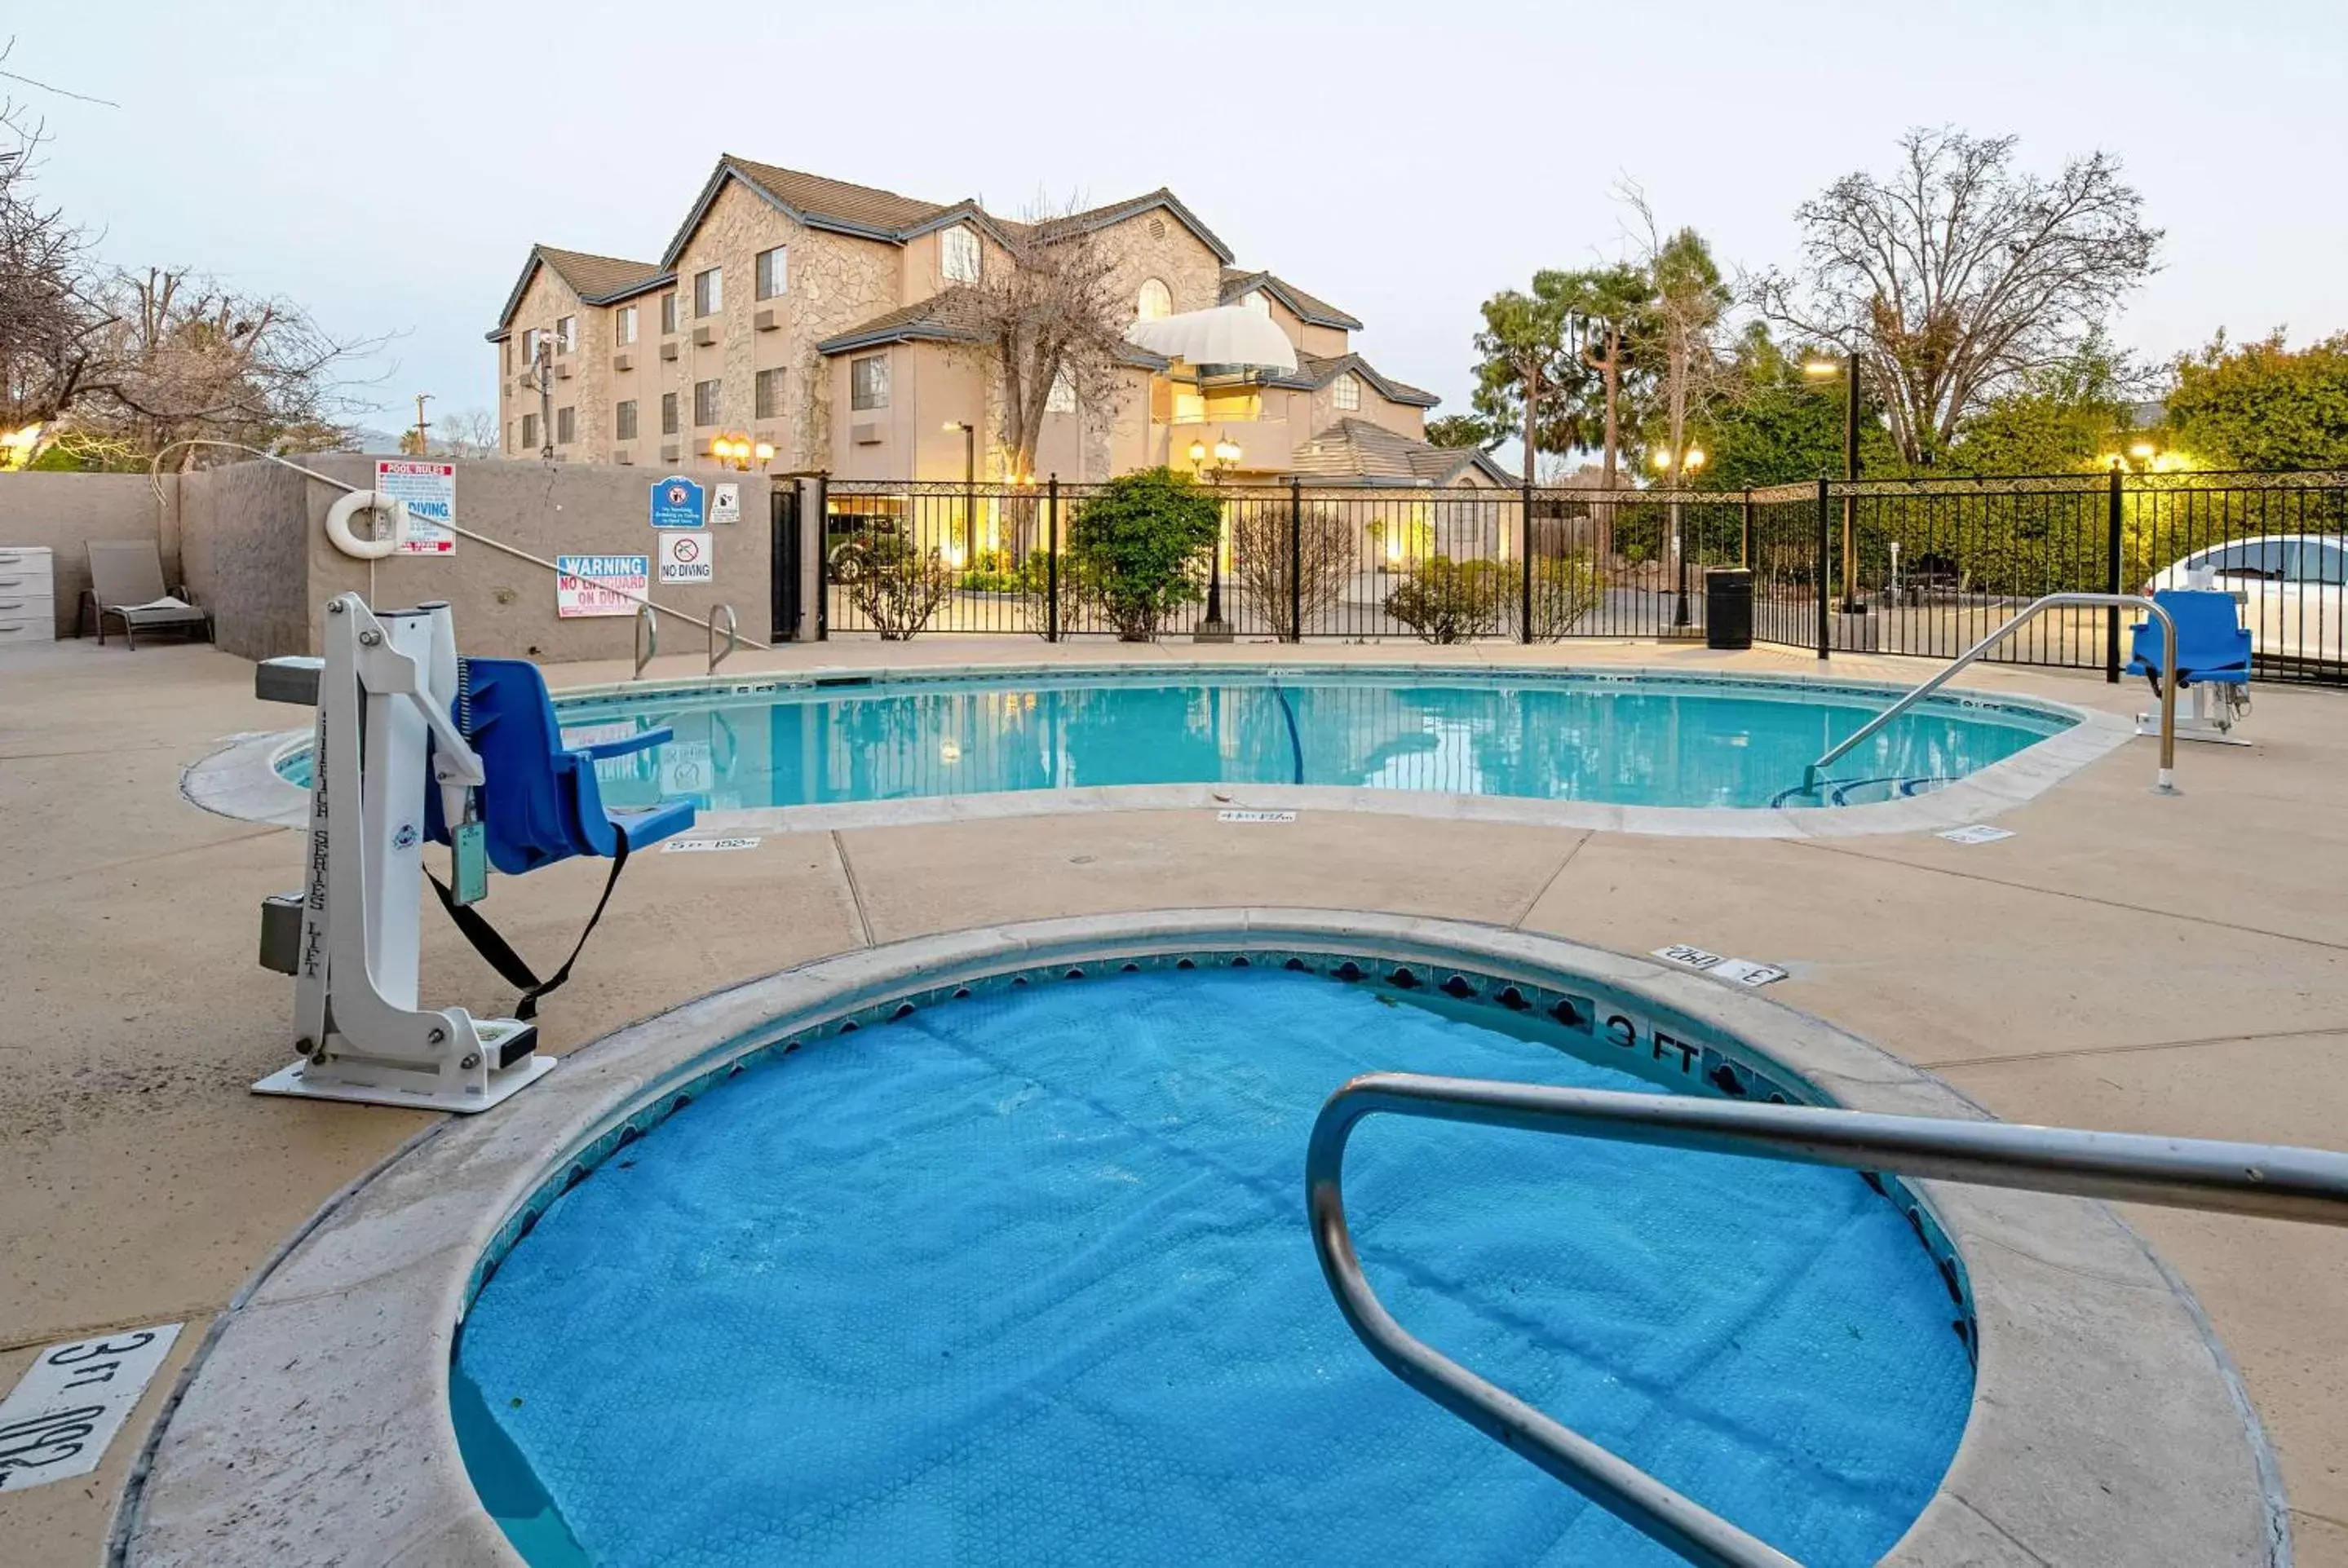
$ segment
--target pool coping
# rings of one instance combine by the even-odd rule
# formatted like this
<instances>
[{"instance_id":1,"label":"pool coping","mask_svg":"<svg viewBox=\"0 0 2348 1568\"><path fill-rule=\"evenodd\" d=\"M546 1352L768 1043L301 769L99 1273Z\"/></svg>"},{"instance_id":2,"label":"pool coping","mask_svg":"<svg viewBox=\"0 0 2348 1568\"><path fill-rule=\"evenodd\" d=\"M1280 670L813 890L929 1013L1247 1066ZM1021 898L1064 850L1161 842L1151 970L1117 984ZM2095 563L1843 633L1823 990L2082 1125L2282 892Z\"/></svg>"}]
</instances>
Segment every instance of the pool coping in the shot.
<instances>
[{"instance_id":1,"label":"pool coping","mask_svg":"<svg viewBox=\"0 0 2348 1568\"><path fill-rule=\"evenodd\" d=\"M113 1562L236 1566L294 1561L519 1563L467 1479L448 1417L448 1370L457 1327L482 1266L551 1180L695 1078L843 1014L1011 970L1155 957L1304 950L1514 977L1528 985L1592 986L1755 1050L1841 1103L1875 1112L1987 1118L1951 1086L1835 1027L1739 988L1647 959L1479 923L1369 913L1243 907L1044 920L931 936L827 958L718 991L602 1037L504 1108L439 1123L324 1207L239 1296L185 1371L117 1515ZM2176 1562L2279 1565L2290 1562L2289 1529L2260 1428L2196 1302L2116 1213L2084 1199L1911 1182L1962 1255L1980 1337L1973 1409L1956 1455L1933 1500L1885 1561L1912 1564Z\"/></svg>"},{"instance_id":2,"label":"pool coping","mask_svg":"<svg viewBox=\"0 0 2348 1568\"><path fill-rule=\"evenodd\" d=\"M829 804L703 810L697 815L695 836L801 833L1096 812L1211 809L1333 810L1484 823L1678 836L1822 839L1940 830L1990 819L2029 801L2135 738L2134 724L2121 716L2045 698L1951 685L1935 697L2070 720L2069 727L1934 791L1903 799L1828 808L1666 807L1334 785L1211 784L1117 785L922 796ZM1263 671L1294 677L1344 676L1359 682L1388 674L1450 682L1641 683L1900 695L1914 683L1802 672L1698 672L1652 666L1565 667L1381 662L1182 666L1230 679ZM921 669L832 665L753 678L708 677L584 685L554 693L561 702L644 697L744 696L829 686L934 684L960 681L1168 680L1164 667L1125 664L970 664ZM291 827L307 823L308 794L276 772L277 762L312 738L307 728L238 736L182 771L181 792L191 803L221 815Z\"/></svg>"}]
</instances>

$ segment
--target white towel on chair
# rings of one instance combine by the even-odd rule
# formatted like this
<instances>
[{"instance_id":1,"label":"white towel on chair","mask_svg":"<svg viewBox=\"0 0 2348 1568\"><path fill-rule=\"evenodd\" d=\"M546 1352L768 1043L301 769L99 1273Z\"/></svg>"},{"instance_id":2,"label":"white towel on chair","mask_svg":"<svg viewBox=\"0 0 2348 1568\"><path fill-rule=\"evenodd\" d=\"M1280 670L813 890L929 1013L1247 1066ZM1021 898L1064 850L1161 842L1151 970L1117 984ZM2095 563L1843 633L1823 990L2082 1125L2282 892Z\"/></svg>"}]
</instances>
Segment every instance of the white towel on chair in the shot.
<instances>
[{"instance_id":1,"label":"white towel on chair","mask_svg":"<svg viewBox=\"0 0 2348 1568\"><path fill-rule=\"evenodd\" d=\"M131 612L154 611L192 611L195 607L174 596L167 595L144 604L108 607L113 610Z\"/></svg>"}]
</instances>

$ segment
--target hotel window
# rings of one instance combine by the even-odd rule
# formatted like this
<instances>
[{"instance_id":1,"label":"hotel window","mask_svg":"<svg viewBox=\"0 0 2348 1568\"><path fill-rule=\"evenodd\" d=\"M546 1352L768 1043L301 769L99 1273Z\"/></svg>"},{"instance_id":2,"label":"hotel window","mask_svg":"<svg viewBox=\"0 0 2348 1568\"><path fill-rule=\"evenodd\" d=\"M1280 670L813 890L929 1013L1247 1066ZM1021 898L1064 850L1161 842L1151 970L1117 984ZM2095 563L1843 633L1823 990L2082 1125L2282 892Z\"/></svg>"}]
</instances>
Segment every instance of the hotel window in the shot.
<instances>
[{"instance_id":1,"label":"hotel window","mask_svg":"<svg viewBox=\"0 0 2348 1568\"><path fill-rule=\"evenodd\" d=\"M1169 288L1162 280L1153 277L1143 282L1138 292L1137 305L1138 320L1148 321L1161 319L1172 313L1172 301Z\"/></svg>"},{"instance_id":2,"label":"hotel window","mask_svg":"<svg viewBox=\"0 0 2348 1568\"><path fill-rule=\"evenodd\" d=\"M675 334L678 329L678 312L679 297L676 291L671 290L661 295L661 330L664 334Z\"/></svg>"},{"instance_id":3,"label":"hotel window","mask_svg":"<svg viewBox=\"0 0 2348 1568\"><path fill-rule=\"evenodd\" d=\"M556 353L568 354L575 351L577 320L574 314L559 318L555 325L555 338Z\"/></svg>"},{"instance_id":4,"label":"hotel window","mask_svg":"<svg viewBox=\"0 0 2348 1568\"><path fill-rule=\"evenodd\" d=\"M756 258L756 297L762 301L785 293L788 279L788 252L786 247L777 247L758 253Z\"/></svg>"},{"instance_id":5,"label":"hotel window","mask_svg":"<svg viewBox=\"0 0 2348 1568\"><path fill-rule=\"evenodd\" d=\"M662 434L666 435L676 435L679 430L679 398L676 393L672 392L662 395Z\"/></svg>"},{"instance_id":6,"label":"hotel window","mask_svg":"<svg viewBox=\"0 0 2348 1568\"><path fill-rule=\"evenodd\" d=\"M555 415L556 444L561 445L570 445L576 441L575 408L572 406L557 408Z\"/></svg>"},{"instance_id":7,"label":"hotel window","mask_svg":"<svg viewBox=\"0 0 2348 1568\"><path fill-rule=\"evenodd\" d=\"M533 414L525 414L521 418L521 448L526 452L539 447L537 416Z\"/></svg>"},{"instance_id":8,"label":"hotel window","mask_svg":"<svg viewBox=\"0 0 2348 1568\"><path fill-rule=\"evenodd\" d=\"M1340 374L1332 385L1333 405L1339 412L1357 412L1361 405L1361 394L1360 384L1351 372Z\"/></svg>"},{"instance_id":9,"label":"hotel window","mask_svg":"<svg viewBox=\"0 0 2348 1568\"><path fill-rule=\"evenodd\" d=\"M770 419L781 416L786 371L782 367L757 371L754 383L754 419Z\"/></svg>"},{"instance_id":10,"label":"hotel window","mask_svg":"<svg viewBox=\"0 0 2348 1568\"><path fill-rule=\"evenodd\" d=\"M614 346L625 346L634 343L637 334L637 307L632 304L620 307L614 313Z\"/></svg>"},{"instance_id":11,"label":"hotel window","mask_svg":"<svg viewBox=\"0 0 2348 1568\"><path fill-rule=\"evenodd\" d=\"M632 399L615 404L615 438L622 441L633 440L638 433L637 403Z\"/></svg>"},{"instance_id":12,"label":"hotel window","mask_svg":"<svg viewBox=\"0 0 2348 1568\"><path fill-rule=\"evenodd\" d=\"M857 411L883 409L889 407L890 395L889 362L886 356L876 354L851 361L851 409Z\"/></svg>"},{"instance_id":13,"label":"hotel window","mask_svg":"<svg viewBox=\"0 0 2348 1568\"><path fill-rule=\"evenodd\" d=\"M696 427L705 427L718 424L721 382L716 379L695 382L693 392L694 399L694 421Z\"/></svg>"},{"instance_id":14,"label":"hotel window","mask_svg":"<svg viewBox=\"0 0 2348 1568\"><path fill-rule=\"evenodd\" d=\"M717 313L723 309L721 269L714 267L697 272L693 279L694 313L697 319Z\"/></svg>"},{"instance_id":15,"label":"hotel window","mask_svg":"<svg viewBox=\"0 0 2348 1568\"><path fill-rule=\"evenodd\" d=\"M941 237L941 270L942 275L947 281L973 283L981 279L981 251L979 239L974 230L966 225L958 224L943 231Z\"/></svg>"},{"instance_id":16,"label":"hotel window","mask_svg":"<svg viewBox=\"0 0 2348 1568\"><path fill-rule=\"evenodd\" d=\"M502 343L503 368L510 373L514 368L516 354L516 345L513 338L510 333Z\"/></svg>"},{"instance_id":17,"label":"hotel window","mask_svg":"<svg viewBox=\"0 0 2348 1568\"><path fill-rule=\"evenodd\" d=\"M1064 368L1055 377L1047 394L1045 410L1049 414L1067 415L1077 412L1077 402L1076 389L1068 374Z\"/></svg>"},{"instance_id":18,"label":"hotel window","mask_svg":"<svg viewBox=\"0 0 2348 1568\"><path fill-rule=\"evenodd\" d=\"M540 344L545 335L541 329L525 329L521 336L521 356L525 367L534 367L536 364Z\"/></svg>"},{"instance_id":19,"label":"hotel window","mask_svg":"<svg viewBox=\"0 0 2348 1568\"><path fill-rule=\"evenodd\" d=\"M1242 302L1246 307L1260 315L1270 317L1270 301L1266 292L1259 287L1243 296Z\"/></svg>"}]
</instances>

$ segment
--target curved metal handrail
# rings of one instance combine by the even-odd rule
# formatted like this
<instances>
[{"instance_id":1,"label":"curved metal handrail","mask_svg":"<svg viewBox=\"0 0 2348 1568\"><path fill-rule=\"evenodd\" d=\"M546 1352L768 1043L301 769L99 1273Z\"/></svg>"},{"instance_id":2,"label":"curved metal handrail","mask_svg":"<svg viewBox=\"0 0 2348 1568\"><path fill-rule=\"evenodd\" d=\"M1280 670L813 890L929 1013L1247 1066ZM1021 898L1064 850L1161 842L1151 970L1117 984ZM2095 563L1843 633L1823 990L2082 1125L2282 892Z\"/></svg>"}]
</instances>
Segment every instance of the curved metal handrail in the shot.
<instances>
[{"instance_id":1,"label":"curved metal handrail","mask_svg":"<svg viewBox=\"0 0 2348 1568\"><path fill-rule=\"evenodd\" d=\"M707 661L706 672L713 675L719 664L735 651L739 641L736 613L730 604L721 604L712 609L710 620L705 623L705 652ZM726 644L722 651L716 645L718 630L717 620L723 616Z\"/></svg>"},{"instance_id":2,"label":"curved metal handrail","mask_svg":"<svg viewBox=\"0 0 2348 1568\"><path fill-rule=\"evenodd\" d=\"M2057 606L2137 607L2150 611L2163 624L2166 677L2161 683L2160 760L2154 794L2179 794L2173 783L2178 645L2174 620L2154 600L2139 595L2084 592L2057 592L2041 597L1953 660L1945 669L1923 682L1806 767L1803 793L1816 791L1824 769L1887 724L1893 718L1930 695L2041 611Z\"/></svg>"},{"instance_id":3,"label":"curved metal handrail","mask_svg":"<svg viewBox=\"0 0 2348 1568\"><path fill-rule=\"evenodd\" d=\"M639 602L634 618L633 633L634 653L634 672L631 679L640 679L648 664L657 655L658 617L654 606L648 600Z\"/></svg>"},{"instance_id":4,"label":"curved metal handrail","mask_svg":"<svg viewBox=\"0 0 2348 1568\"><path fill-rule=\"evenodd\" d=\"M1412 1337L1385 1308L1365 1280L1345 1217L1342 1189L1344 1153L1355 1125L1379 1112L1770 1158L1982 1184L2348 1226L2348 1155L2302 1148L2007 1124L1396 1073L1354 1078L1327 1100L1312 1130L1306 1162L1307 1206L1316 1253L1332 1294L1356 1337L1402 1381L1690 1561L1720 1568L1785 1568L1795 1561Z\"/></svg>"}]
</instances>

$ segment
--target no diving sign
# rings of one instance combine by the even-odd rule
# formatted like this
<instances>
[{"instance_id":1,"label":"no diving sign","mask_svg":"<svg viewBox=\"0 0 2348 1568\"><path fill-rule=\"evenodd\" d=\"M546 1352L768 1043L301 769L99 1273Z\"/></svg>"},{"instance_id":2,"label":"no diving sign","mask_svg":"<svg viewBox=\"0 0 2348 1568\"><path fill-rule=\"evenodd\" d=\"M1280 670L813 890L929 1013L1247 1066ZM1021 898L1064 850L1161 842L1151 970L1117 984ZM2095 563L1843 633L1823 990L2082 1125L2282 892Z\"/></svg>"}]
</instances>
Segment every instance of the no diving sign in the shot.
<instances>
[{"instance_id":1,"label":"no diving sign","mask_svg":"<svg viewBox=\"0 0 2348 1568\"><path fill-rule=\"evenodd\" d=\"M658 580L664 584L714 582L714 558L713 535L707 531L665 531L659 536Z\"/></svg>"}]
</instances>

